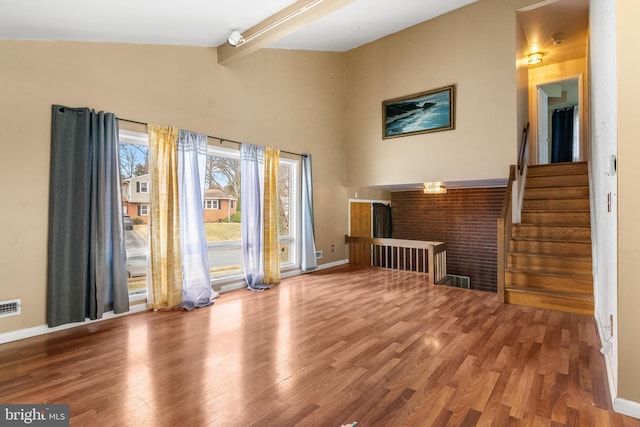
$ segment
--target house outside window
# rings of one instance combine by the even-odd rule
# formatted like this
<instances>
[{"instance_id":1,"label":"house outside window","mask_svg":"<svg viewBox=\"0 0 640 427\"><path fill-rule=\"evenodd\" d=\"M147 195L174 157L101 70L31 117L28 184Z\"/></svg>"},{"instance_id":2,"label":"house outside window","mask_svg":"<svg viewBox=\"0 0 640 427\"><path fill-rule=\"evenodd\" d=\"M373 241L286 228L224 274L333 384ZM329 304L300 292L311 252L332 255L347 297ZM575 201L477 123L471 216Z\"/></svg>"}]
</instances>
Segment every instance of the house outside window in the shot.
<instances>
[{"instance_id":1,"label":"house outside window","mask_svg":"<svg viewBox=\"0 0 640 427\"><path fill-rule=\"evenodd\" d=\"M145 204L142 204L138 205L138 215L141 216L148 216L148 214L149 206Z\"/></svg>"}]
</instances>

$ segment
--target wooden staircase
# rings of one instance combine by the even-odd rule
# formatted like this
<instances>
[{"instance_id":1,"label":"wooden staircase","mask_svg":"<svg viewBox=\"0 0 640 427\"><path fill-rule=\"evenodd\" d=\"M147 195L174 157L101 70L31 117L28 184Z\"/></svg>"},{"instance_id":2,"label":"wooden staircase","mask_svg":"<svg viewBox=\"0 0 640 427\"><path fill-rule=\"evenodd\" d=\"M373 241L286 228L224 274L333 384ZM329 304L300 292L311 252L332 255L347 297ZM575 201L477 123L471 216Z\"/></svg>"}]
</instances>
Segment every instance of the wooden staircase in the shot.
<instances>
[{"instance_id":1,"label":"wooden staircase","mask_svg":"<svg viewBox=\"0 0 640 427\"><path fill-rule=\"evenodd\" d=\"M528 167L521 219L521 224L512 224L512 237L509 243L505 276L505 302L509 303L557 310L593 316L594 312L588 168L586 162L534 165Z\"/></svg>"}]
</instances>

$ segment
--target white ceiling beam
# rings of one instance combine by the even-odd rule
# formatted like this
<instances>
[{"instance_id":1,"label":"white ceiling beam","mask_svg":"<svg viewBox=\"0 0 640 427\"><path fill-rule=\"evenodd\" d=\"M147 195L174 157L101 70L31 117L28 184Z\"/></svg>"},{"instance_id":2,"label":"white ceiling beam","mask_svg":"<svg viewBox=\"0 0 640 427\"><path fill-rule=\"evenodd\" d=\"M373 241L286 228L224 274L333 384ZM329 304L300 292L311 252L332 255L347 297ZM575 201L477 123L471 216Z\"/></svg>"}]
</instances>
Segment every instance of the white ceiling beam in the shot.
<instances>
[{"instance_id":1,"label":"white ceiling beam","mask_svg":"<svg viewBox=\"0 0 640 427\"><path fill-rule=\"evenodd\" d=\"M217 47L218 63L222 65L227 65L254 52L271 43L293 33L301 28L334 12L352 3L357 0L324 0L311 8L295 16L254 38L249 42L233 47L225 43ZM260 31L262 29L277 22L310 4L312 0L300 0L245 31L241 32L245 39Z\"/></svg>"}]
</instances>

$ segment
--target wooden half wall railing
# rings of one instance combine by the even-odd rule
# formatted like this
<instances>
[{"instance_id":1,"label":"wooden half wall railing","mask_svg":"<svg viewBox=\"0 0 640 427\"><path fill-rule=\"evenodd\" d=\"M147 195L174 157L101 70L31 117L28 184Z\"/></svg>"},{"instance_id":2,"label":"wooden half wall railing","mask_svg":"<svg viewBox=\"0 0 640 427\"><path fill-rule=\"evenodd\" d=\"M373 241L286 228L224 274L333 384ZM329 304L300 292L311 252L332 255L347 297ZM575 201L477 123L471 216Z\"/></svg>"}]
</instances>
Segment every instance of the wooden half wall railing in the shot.
<instances>
[{"instance_id":1,"label":"wooden half wall railing","mask_svg":"<svg viewBox=\"0 0 640 427\"><path fill-rule=\"evenodd\" d=\"M375 266L392 269L414 271L428 274L430 283L435 284L442 283L447 279L446 266L446 243L440 242L382 238L374 238L345 236L345 242L348 246L350 264Z\"/></svg>"},{"instance_id":2,"label":"wooden half wall railing","mask_svg":"<svg viewBox=\"0 0 640 427\"><path fill-rule=\"evenodd\" d=\"M497 220L497 265L498 269L497 274L497 290L499 301L504 302L505 283L507 260L507 255L512 233L512 190L513 184L516 178L516 166L511 164L509 178L500 216Z\"/></svg>"}]
</instances>

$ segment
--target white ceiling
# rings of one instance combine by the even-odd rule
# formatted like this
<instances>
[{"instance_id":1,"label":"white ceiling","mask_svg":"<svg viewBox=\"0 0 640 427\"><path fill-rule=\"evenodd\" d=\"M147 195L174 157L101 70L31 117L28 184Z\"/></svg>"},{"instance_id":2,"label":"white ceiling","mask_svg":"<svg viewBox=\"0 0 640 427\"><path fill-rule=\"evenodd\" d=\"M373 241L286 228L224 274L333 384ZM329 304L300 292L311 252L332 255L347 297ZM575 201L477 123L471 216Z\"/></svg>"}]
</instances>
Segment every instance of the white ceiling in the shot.
<instances>
[{"instance_id":1,"label":"white ceiling","mask_svg":"<svg viewBox=\"0 0 640 427\"><path fill-rule=\"evenodd\" d=\"M114 0L106 1L84 0L0 0L0 39L85 41L205 46L217 46L224 43L231 30L244 31L296 1L288 0ZM287 49L345 51L409 27L478 0L358 0L348 6L331 15L321 19L269 46Z\"/></svg>"}]
</instances>

